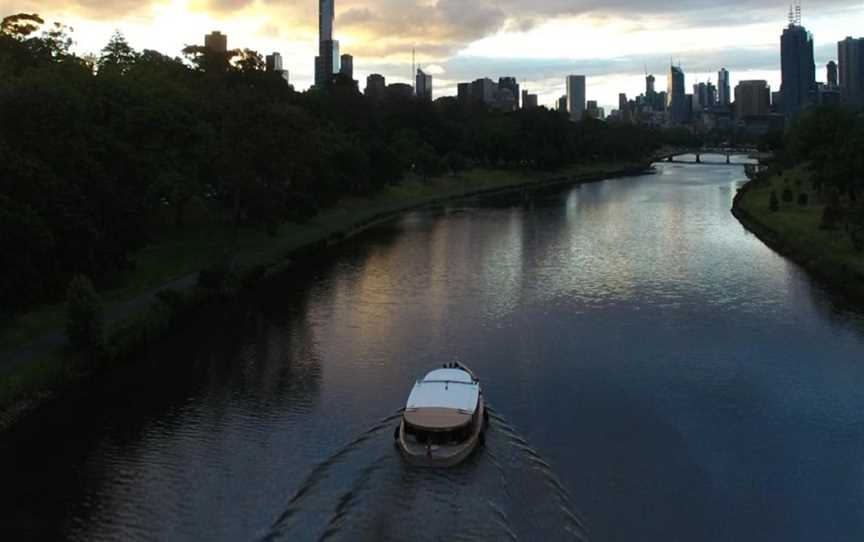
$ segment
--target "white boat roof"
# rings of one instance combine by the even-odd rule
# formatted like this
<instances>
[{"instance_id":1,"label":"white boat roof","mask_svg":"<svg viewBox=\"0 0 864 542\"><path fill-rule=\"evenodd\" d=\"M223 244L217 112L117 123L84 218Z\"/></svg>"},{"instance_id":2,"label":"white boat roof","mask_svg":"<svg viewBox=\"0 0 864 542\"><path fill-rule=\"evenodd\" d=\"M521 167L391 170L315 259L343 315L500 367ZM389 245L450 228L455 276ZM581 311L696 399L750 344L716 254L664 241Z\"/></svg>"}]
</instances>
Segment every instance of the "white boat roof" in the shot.
<instances>
[{"instance_id":1,"label":"white boat roof","mask_svg":"<svg viewBox=\"0 0 864 542\"><path fill-rule=\"evenodd\" d=\"M472 416L477 408L480 391L479 383L475 382L469 374L459 369L439 369L428 373L424 379L416 382L406 405L406 411L430 408L439 408L455 410Z\"/></svg>"}]
</instances>

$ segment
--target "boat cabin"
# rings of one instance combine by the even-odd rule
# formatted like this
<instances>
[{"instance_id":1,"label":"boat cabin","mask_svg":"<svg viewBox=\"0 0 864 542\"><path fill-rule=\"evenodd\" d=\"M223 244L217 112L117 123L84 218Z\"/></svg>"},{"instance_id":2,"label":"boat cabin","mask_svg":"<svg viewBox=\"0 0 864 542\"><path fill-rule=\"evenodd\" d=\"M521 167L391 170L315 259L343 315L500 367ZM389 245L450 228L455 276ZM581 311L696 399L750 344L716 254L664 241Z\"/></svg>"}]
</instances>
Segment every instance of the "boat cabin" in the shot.
<instances>
[{"instance_id":1,"label":"boat cabin","mask_svg":"<svg viewBox=\"0 0 864 542\"><path fill-rule=\"evenodd\" d=\"M424 445L440 445L457 444L467 441L472 435L477 422L480 393L479 383L466 371L456 368L446 368L432 371L421 380L416 382L409 397L404 414L405 436L408 443Z\"/></svg>"}]
</instances>

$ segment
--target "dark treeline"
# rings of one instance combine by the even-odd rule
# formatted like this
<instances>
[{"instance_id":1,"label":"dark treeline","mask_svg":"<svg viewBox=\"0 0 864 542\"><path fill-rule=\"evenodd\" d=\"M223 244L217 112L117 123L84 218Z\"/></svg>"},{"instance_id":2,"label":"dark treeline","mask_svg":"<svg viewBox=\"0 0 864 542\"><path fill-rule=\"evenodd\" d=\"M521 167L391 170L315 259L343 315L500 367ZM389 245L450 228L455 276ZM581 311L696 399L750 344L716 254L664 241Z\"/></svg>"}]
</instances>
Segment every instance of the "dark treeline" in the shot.
<instances>
[{"instance_id":1,"label":"dark treeline","mask_svg":"<svg viewBox=\"0 0 864 542\"><path fill-rule=\"evenodd\" d=\"M848 233L858 249L864 249L864 112L841 107L819 107L806 110L793 123L781 142L776 145L776 159L773 167L766 175L781 174L793 167L804 168L810 179L810 187L820 203L825 204L821 227L828 230L843 229ZM788 185L787 178L783 196L784 201L792 199L795 194ZM806 205L809 201L799 195L799 202ZM772 208L778 207L772 202Z\"/></svg>"},{"instance_id":2,"label":"dark treeline","mask_svg":"<svg viewBox=\"0 0 864 542\"><path fill-rule=\"evenodd\" d=\"M279 224L306 219L347 195L369 195L412 174L424 179L473 167L553 169L584 161L641 159L662 142L659 134L642 128L591 121L573 124L563 115L543 108L504 114L443 99L433 102L405 98L373 103L357 92L354 81L339 80L329 92L294 92L279 75L265 72L261 54L246 49L216 55L199 46L186 47L183 58L171 58L152 50L134 51L118 33L97 56L82 58L71 53L70 29L58 24L47 27L37 15L18 15L4 18L0 32L0 247L3 256L0 277L0 307L13 310L59 298L72 276L82 273L102 282L128 268L129 254L165 234L165 228L186 228L190 206L205 206L212 214L212 224L275 230Z\"/></svg>"}]
</instances>

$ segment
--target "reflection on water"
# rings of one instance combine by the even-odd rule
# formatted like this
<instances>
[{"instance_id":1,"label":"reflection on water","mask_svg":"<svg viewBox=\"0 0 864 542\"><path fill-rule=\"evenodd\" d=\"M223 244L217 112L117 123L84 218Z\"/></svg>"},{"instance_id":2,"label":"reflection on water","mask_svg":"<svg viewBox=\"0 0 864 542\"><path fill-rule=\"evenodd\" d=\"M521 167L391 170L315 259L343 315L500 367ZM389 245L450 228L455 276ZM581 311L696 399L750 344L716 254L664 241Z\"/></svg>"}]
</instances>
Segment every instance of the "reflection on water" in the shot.
<instances>
[{"instance_id":1,"label":"reflection on water","mask_svg":"<svg viewBox=\"0 0 864 542\"><path fill-rule=\"evenodd\" d=\"M656 174L580 186L522 198L466 202L443 210L416 212L372 231L268 285L237 306L212 311L149 354L142 364L107 376L98 394L68 398L49 407L0 439L2 478L0 532L14 539L61 538L76 540L352 540L523 539L759 541L766 540L860 540L864 533L864 320L746 232L729 213L732 197L745 178L741 167L659 164ZM458 358L477 371L495 413L485 447L458 469L443 472L408 469L393 446L392 431L413 381L433 366Z\"/></svg>"}]
</instances>

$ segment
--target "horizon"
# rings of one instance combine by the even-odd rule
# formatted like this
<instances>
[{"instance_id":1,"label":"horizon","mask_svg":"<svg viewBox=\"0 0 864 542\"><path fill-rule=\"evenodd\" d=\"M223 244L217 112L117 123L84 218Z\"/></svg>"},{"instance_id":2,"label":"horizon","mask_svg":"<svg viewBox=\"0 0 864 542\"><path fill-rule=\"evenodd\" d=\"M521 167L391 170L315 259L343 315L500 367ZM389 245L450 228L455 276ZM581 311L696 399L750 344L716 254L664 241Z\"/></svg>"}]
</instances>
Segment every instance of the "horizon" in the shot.
<instances>
[{"instance_id":1,"label":"horizon","mask_svg":"<svg viewBox=\"0 0 864 542\"><path fill-rule=\"evenodd\" d=\"M631 99L644 91L645 71L655 76L658 90L665 90L669 61L684 68L688 94L696 82L715 82L720 68L729 70L732 89L740 80L765 79L774 91L780 90L779 37L787 24L785 2L771 2L761 8L740 7L734 16L698 0L676 10L664 5L620 1L611 6L544 0L526 15L520 4L481 2L457 11L453 0L440 0L435 4L423 4L416 0L336 0L335 38L340 41L342 53L354 55L355 77L363 88L367 75L380 72L390 82L411 82L411 48L417 49L417 65L433 77L434 98L456 94L456 84L482 78L516 77L522 88L539 96L539 103L551 108L564 92L564 78L571 73L587 76L587 98L609 111L617 108L619 92ZM203 44L204 34L217 30L227 35L230 48L251 48L264 55L279 51L295 88L302 91L312 84L317 43L318 1L310 0L283 7L266 0L126 0L105 6L91 0L23 2L0 1L4 16L19 12L38 12L48 23L61 22L73 28L74 50L79 55L99 53L115 30L119 30L136 50L154 49L173 57L179 55L184 45ZM829 1L805 4L803 24L814 36L818 80L824 80L826 62L837 59L837 42L850 35L855 37L864 12L859 2ZM414 14L401 21L392 11L410 5ZM576 35L585 37L570 45L568 37ZM408 37L396 31L409 27Z\"/></svg>"}]
</instances>

